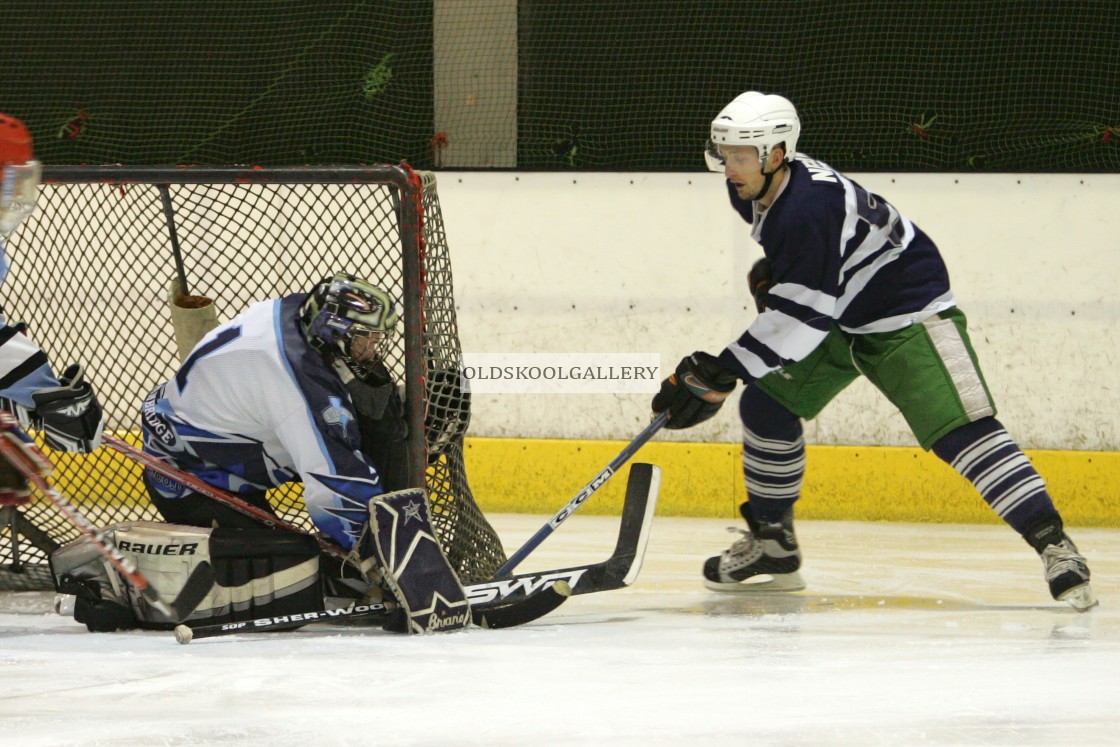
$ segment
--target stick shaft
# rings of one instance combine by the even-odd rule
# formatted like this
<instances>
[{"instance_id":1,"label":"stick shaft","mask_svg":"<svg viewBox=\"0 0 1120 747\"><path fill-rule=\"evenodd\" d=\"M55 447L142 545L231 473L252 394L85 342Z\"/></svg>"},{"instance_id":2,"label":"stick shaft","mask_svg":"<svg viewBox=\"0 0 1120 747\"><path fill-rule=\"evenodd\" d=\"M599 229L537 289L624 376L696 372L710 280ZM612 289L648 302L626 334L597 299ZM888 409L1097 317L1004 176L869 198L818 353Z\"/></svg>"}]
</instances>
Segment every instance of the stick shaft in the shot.
<instances>
[{"instance_id":1,"label":"stick shaft","mask_svg":"<svg viewBox=\"0 0 1120 747\"><path fill-rule=\"evenodd\" d=\"M138 462L143 466L176 481L209 498L260 522L262 525L303 535L310 534L302 529L272 514L209 484L197 477L179 469L111 434L105 433L102 440L103 444ZM317 534L313 534L322 551L340 560L346 560L349 556L342 548Z\"/></svg>"},{"instance_id":2,"label":"stick shaft","mask_svg":"<svg viewBox=\"0 0 1120 747\"><path fill-rule=\"evenodd\" d=\"M369 603L367 604L356 604L346 608L328 611L311 611L302 613L253 619L248 621L220 623L193 627L182 625L175 630L177 640L182 643L204 638L248 632L263 632L287 629L315 622L322 622L387 615L388 610L383 603Z\"/></svg>"},{"instance_id":3,"label":"stick shaft","mask_svg":"<svg viewBox=\"0 0 1120 747\"><path fill-rule=\"evenodd\" d=\"M500 578L509 574L537 547L549 536L600 488L646 443L667 423L669 415L667 411L660 414L640 433L604 468L587 484L496 571L495 578Z\"/></svg>"},{"instance_id":4,"label":"stick shaft","mask_svg":"<svg viewBox=\"0 0 1120 747\"><path fill-rule=\"evenodd\" d=\"M348 608L326 611L316 611L237 622L221 623L191 627L185 624L177 626L175 635L178 642L185 644L197 639L241 633L281 630L312 623L361 618L370 618L372 623L383 622L389 620L389 610L385 604L371 603L355 604ZM558 580L548 587L539 591L526 600L502 605L483 606L472 610L472 622L479 627L494 629L512 627L536 620L559 607L571 594L572 590L563 580Z\"/></svg>"}]
</instances>

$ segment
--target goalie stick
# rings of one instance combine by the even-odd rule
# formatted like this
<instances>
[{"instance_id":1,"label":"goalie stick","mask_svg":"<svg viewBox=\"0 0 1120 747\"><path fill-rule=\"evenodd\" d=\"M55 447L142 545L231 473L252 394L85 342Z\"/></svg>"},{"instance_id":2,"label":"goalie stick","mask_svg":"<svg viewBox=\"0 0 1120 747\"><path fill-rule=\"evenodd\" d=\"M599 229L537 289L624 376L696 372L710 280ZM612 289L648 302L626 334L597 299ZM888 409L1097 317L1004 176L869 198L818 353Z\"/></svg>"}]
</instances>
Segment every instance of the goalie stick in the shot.
<instances>
[{"instance_id":1,"label":"goalie stick","mask_svg":"<svg viewBox=\"0 0 1120 747\"><path fill-rule=\"evenodd\" d=\"M483 604L492 599L507 599L533 595L542 585L562 579L570 585L574 595L607 591L629 586L638 576L646 549L660 485L660 467L645 463L636 463L631 466L616 545L610 557L603 562L548 571L528 572L465 587L472 604Z\"/></svg>"},{"instance_id":2,"label":"goalie stick","mask_svg":"<svg viewBox=\"0 0 1120 747\"><path fill-rule=\"evenodd\" d=\"M285 630L311 623L362 618L381 618L387 620L390 610L382 603L354 604L346 608L302 613L191 627L185 624L178 625L175 629L175 639L181 644L188 644L194 640L241 633ZM488 608L477 611L471 620L480 627L494 629L523 624L546 614L555 608L552 594L536 594L517 607L517 613L513 618L508 615L504 607ZM570 596L571 590L564 580L554 582L551 588L561 601ZM532 614L531 619L523 619L526 614Z\"/></svg>"},{"instance_id":3,"label":"goalie stick","mask_svg":"<svg viewBox=\"0 0 1120 747\"><path fill-rule=\"evenodd\" d=\"M665 411L659 415L561 509L495 572L494 578L499 579L510 574L521 562L601 487L648 441L668 422L669 412Z\"/></svg>"},{"instance_id":4,"label":"goalie stick","mask_svg":"<svg viewBox=\"0 0 1120 747\"><path fill-rule=\"evenodd\" d=\"M635 486L639 507L631 497L632 490L628 488L615 555L604 563L541 573L532 573L466 587L475 624L494 628L521 625L549 613L561 605L567 597L552 589L557 580L567 580L575 595L627 586L634 580L626 575L633 566L635 578L645 550L645 543L660 480L660 469L646 464L650 470L644 482ZM146 467L267 526L301 534L309 533L192 475L108 433L104 433L101 443ZM323 552L345 562L350 558L347 552L319 534L311 534ZM536 596L544 597L529 604L529 600ZM654 485L654 474L659 478Z\"/></svg>"},{"instance_id":5,"label":"goalie stick","mask_svg":"<svg viewBox=\"0 0 1120 747\"><path fill-rule=\"evenodd\" d=\"M0 411L0 454L62 513L114 567L126 581L152 607L176 622L184 621L211 591L214 577L209 563L200 563L191 574L175 599L171 603L164 602L145 576L139 571L133 559L123 554L116 544L91 524L60 491L50 485L46 478L52 470L52 465L9 413Z\"/></svg>"},{"instance_id":6,"label":"goalie stick","mask_svg":"<svg viewBox=\"0 0 1120 747\"><path fill-rule=\"evenodd\" d=\"M614 550L608 559L598 563L555 570L519 574L510 578L465 586L476 626L492 628L512 627L538 618L551 611L570 595L607 591L628 586L638 577L647 544L660 484L660 468L650 464L636 463L631 467L618 536ZM193 627L181 625L176 628L176 639L183 645L197 639L241 633L284 629L313 622L384 615L387 608L379 604L358 606L332 611L317 611L294 615ZM508 599L521 600L502 605Z\"/></svg>"}]
</instances>

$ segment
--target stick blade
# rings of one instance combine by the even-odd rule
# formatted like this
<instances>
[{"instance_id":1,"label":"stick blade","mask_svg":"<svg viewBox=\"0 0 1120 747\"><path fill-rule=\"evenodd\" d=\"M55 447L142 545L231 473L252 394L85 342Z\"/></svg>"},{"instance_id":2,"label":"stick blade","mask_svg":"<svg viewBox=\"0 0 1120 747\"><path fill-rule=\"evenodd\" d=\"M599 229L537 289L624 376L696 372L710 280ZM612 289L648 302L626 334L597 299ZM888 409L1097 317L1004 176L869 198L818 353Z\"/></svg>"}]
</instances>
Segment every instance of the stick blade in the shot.
<instances>
[{"instance_id":1,"label":"stick blade","mask_svg":"<svg viewBox=\"0 0 1120 747\"><path fill-rule=\"evenodd\" d=\"M473 623L481 628L498 629L518 626L540 618L556 609L572 595L572 588L565 580L559 580L547 588L529 597L503 605L472 610Z\"/></svg>"},{"instance_id":2,"label":"stick blade","mask_svg":"<svg viewBox=\"0 0 1120 747\"><path fill-rule=\"evenodd\" d=\"M621 559L629 555L629 562L619 563L616 572L620 586L629 586L636 580L643 563L660 489L661 470L658 466L646 463L634 463L631 468L627 484L627 492L621 521L622 525L615 553Z\"/></svg>"},{"instance_id":3,"label":"stick blade","mask_svg":"<svg viewBox=\"0 0 1120 747\"><path fill-rule=\"evenodd\" d=\"M629 586L635 581L642 566L648 542L660 486L660 467L646 463L635 463L631 465L616 547L608 560L591 568L576 584L573 591L575 595L612 590Z\"/></svg>"}]
</instances>

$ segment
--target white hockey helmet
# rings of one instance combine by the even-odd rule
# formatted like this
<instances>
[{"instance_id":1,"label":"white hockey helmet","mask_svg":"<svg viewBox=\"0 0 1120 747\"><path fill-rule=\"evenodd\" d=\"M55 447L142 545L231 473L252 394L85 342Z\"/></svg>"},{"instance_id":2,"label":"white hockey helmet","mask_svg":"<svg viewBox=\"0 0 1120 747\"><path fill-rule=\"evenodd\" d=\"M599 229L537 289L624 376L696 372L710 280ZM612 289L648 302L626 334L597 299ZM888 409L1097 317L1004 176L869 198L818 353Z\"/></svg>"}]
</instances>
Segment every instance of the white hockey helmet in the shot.
<instances>
[{"instance_id":1,"label":"white hockey helmet","mask_svg":"<svg viewBox=\"0 0 1120 747\"><path fill-rule=\"evenodd\" d=\"M718 172L724 172L724 160L719 151L719 146L753 146L758 149L760 160L765 162L774 146L783 145L786 159L791 159L795 155L797 142L800 132L800 122L796 109L788 99L778 95L749 91L738 96L723 108L711 124L710 137L704 154L710 170Z\"/></svg>"}]
</instances>

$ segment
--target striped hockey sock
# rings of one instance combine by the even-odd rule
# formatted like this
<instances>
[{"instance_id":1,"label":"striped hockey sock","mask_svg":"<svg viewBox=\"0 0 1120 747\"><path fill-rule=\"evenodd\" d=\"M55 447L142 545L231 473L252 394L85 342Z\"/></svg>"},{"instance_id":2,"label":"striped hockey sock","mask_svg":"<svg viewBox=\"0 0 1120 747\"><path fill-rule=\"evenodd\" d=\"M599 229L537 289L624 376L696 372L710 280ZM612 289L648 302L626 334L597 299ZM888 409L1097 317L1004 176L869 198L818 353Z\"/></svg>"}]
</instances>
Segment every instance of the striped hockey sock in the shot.
<instances>
[{"instance_id":1,"label":"striped hockey sock","mask_svg":"<svg viewBox=\"0 0 1120 747\"><path fill-rule=\"evenodd\" d=\"M1028 529L1039 520L1057 514L1044 482L1026 456L999 422L993 418L985 418L957 429L933 444L933 451L974 485L984 499L1001 518L1024 536Z\"/></svg>"},{"instance_id":2,"label":"striped hockey sock","mask_svg":"<svg viewBox=\"0 0 1120 747\"><path fill-rule=\"evenodd\" d=\"M764 438L744 426L742 460L749 501L753 515L762 522L780 522L799 495L805 470L805 450L803 437L799 436L793 440Z\"/></svg>"}]
</instances>

